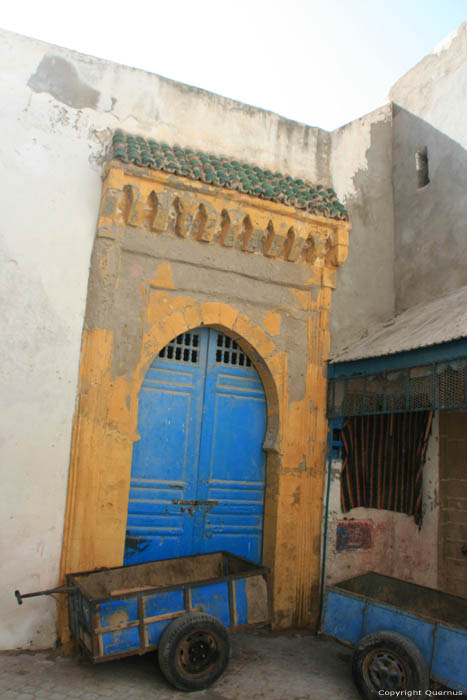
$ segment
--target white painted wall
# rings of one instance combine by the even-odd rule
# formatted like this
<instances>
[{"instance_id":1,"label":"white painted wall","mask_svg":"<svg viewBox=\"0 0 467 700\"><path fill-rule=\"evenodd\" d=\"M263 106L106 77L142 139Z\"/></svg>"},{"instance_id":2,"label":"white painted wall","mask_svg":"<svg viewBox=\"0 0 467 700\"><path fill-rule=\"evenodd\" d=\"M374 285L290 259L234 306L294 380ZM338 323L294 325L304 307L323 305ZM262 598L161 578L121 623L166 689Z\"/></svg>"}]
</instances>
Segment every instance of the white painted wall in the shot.
<instances>
[{"instance_id":1,"label":"white painted wall","mask_svg":"<svg viewBox=\"0 0 467 700\"><path fill-rule=\"evenodd\" d=\"M2 498L2 563L0 578L2 624L0 628L0 648L51 646L54 641L54 601L42 599L16 606L13 590L31 591L55 586L57 582L65 503L72 418L75 402L79 353L90 255L99 202L100 179L99 166L92 160L103 148L89 133L88 115L82 114L80 124L76 125L78 116L45 94L34 94L27 86L28 79L44 50L43 45L8 34L0 36L1 98L0 122L2 135L0 153L2 215L0 226L2 342L0 346L0 395Z\"/></svg>"},{"instance_id":2,"label":"white painted wall","mask_svg":"<svg viewBox=\"0 0 467 700\"><path fill-rule=\"evenodd\" d=\"M415 66L396 82L389 92L389 99L414 114L420 117L445 134L467 148L467 123L464 117L467 111L467 22L464 22Z\"/></svg>"},{"instance_id":3,"label":"white painted wall","mask_svg":"<svg viewBox=\"0 0 467 700\"><path fill-rule=\"evenodd\" d=\"M103 153L113 130L120 127L137 134L247 160L267 167L328 184L327 152L328 134L265 112L131 68L117 65L3 31L0 35L0 166L2 213L0 224L0 311L2 328L0 390L2 517L0 593L0 648L49 647L55 642L55 601L42 598L28 600L19 608L12 594L17 587L23 592L53 587L57 582L63 529L72 421L75 403L80 348L90 257L99 207Z\"/></svg>"}]
</instances>

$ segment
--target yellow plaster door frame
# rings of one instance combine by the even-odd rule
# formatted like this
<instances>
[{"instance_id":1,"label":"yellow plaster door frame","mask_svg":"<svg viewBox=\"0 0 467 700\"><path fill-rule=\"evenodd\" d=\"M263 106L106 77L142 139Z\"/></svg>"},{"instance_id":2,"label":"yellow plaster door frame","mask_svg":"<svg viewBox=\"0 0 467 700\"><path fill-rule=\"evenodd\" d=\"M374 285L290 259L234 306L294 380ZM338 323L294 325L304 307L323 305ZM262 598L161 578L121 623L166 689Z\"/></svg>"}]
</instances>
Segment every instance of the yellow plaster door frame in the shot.
<instances>
[{"instance_id":1,"label":"yellow plaster door frame","mask_svg":"<svg viewBox=\"0 0 467 700\"><path fill-rule=\"evenodd\" d=\"M319 581L321 517L326 441L326 387L325 364L329 348L329 308L337 267L345 261L350 224L298 212L289 207L175 177L110 163L104 182L101 209L91 267L72 443L61 574L122 565L133 445L137 439L138 395L144 376L159 351L178 335L201 326L213 327L233 337L255 364L265 389L268 418L265 444L267 477L262 561L272 569L274 621L277 626L312 624L316 618ZM65 607L60 607L59 630L64 644L68 639Z\"/></svg>"}]
</instances>

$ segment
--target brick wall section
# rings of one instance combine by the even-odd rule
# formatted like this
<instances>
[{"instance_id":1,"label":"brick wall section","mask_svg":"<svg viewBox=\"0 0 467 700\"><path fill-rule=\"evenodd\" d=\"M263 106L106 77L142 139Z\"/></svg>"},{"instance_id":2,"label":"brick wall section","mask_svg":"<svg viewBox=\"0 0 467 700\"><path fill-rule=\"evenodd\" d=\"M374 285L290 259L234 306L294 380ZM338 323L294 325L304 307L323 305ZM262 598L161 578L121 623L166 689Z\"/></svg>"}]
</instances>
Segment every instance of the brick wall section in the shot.
<instances>
[{"instance_id":1,"label":"brick wall section","mask_svg":"<svg viewBox=\"0 0 467 700\"><path fill-rule=\"evenodd\" d=\"M439 589L467 598L467 410L457 410L440 412L440 509L439 532Z\"/></svg>"}]
</instances>

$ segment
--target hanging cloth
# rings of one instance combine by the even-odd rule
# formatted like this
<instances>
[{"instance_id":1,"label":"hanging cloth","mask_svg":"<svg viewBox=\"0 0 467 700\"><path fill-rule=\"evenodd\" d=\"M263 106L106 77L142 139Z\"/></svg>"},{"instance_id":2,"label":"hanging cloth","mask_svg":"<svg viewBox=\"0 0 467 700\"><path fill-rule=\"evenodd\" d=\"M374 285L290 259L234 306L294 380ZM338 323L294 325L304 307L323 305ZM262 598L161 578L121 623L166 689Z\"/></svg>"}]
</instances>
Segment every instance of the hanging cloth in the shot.
<instances>
[{"instance_id":1,"label":"hanging cloth","mask_svg":"<svg viewBox=\"0 0 467 700\"><path fill-rule=\"evenodd\" d=\"M343 461L341 480L341 498L342 510L346 512L355 507L376 508L400 512L413 515L417 524L421 525L422 513L422 502L423 468L433 415L432 411L411 412L348 417L345 421L342 429Z\"/></svg>"}]
</instances>

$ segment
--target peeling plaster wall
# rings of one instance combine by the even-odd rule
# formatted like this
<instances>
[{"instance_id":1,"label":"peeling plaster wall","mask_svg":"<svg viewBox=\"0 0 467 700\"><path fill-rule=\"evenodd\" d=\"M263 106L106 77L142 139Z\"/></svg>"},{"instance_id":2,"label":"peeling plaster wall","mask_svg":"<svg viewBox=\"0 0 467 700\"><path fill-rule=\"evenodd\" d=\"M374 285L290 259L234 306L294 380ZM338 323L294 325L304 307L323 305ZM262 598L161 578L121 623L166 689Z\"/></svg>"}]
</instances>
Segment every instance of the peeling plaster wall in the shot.
<instances>
[{"instance_id":1,"label":"peeling plaster wall","mask_svg":"<svg viewBox=\"0 0 467 700\"><path fill-rule=\"evenodd\" d=\"M341 349L371 325L391 317L394 312L394 216L392 186L392 136L393 122L391 105L387 105L331 133L330 165L333 185L340 199L348 209L351 224L349 255L346 265L338 273L338 281L331 312L331 352Z\"/></svg>"},{"instance_id":2,"label":"peeling plaster wall","mask_svg":"<svg viewBox=\"0 0 467 700\"><path fill-rule=\"evenodd\" d=\"M438 472L439 450L439 416L436 412L433 421L432 430L428 445L423 477L423 521L421 529L416 525L412 516L384 510L356 508L346 513L342 512L340 502L340 474L342 465L340 460L333 460L332 467L327 544L326 584L331 585L348 578L372 571L422 585L436 588L438 580L438 553L439 481ZM370 546L356 549L345 548L341 551L337 551L337 525L349 521L367 523L370 535Z\"/></svg>"},{"instance_id":3,"label":"peeling plaster wall","mask_svg":"<svg viewBox=\"0 0 467 700\"><path fill-rule=\"evenodd\" d=\"M18 608L13 597L13 590L32 591L51 587L57 584L67 482L72 418L76 394L77 375L90 254L100 197L100 173L96 161L103 147L93 131L90 114L71 110L45 93L35 94L26 84L45 51L43 45L2 32L0 39L2 108L0 118L2 137L0 162L3 206L0 228L0 253L1 257L0 298L2 325L0 411L2 430L0 462L2 469L2 570L0 577L2 624L0 634L0 648L52 646L55 638L55 600L44 598Z\"/></svg>"},{"instance_id":4,"label":"peeling plaster wall","mask_svg":"<svg viewBox=\"0 0 467 700\"><path fill-rule=\"evenodd\" d=\"M100 60L1 30L0 35L1 87L1 128L0 163L4 206L0 231L2 321L1 404L2 439L1 452L3 505L2 552L1 596L2 626L0 633L0 648L49 647L55 642L55 601L41 597L18 607L13 596L13 590L32 591L57 585L62 538L71 435L89 267L100 200L103 156L112 131L119 126L134 133L237 158L330 185L328 166L329 136L326 132L148 73Z\"/></svg>"}]
</instances>

